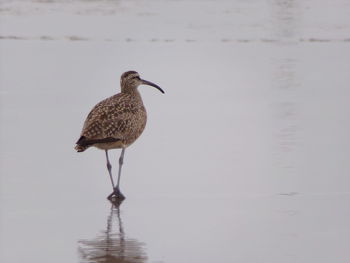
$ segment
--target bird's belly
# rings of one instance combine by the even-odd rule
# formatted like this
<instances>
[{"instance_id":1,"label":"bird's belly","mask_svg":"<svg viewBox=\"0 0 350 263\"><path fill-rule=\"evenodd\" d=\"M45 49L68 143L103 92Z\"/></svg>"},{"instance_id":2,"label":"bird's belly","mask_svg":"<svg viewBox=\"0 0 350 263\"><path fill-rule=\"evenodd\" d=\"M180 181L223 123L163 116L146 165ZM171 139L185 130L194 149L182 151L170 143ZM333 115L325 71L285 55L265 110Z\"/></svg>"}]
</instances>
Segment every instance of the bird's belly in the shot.
<instances>
[{"instance_id":1,"label":"bird's belly","mask_svg":"<svg viewBox=\"0 0 350 263\"><path fill-rule=\"evenodd\" d=\"M91 146L93 146L99 149L104 150L116 149L125 148L128 146L124 144L123 141L116 141L118 142L101 143L95 144Z\"/></svg>"}]
</instances>

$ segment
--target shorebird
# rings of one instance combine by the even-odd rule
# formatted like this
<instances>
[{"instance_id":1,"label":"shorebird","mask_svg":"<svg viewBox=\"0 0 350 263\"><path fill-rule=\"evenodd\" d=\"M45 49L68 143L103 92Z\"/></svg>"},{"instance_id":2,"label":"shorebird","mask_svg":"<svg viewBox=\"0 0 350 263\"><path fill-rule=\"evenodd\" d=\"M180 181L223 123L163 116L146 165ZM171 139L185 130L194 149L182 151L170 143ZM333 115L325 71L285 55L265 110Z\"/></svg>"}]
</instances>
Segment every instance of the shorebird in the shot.
<instances>
[{"instance_id":1,"label":"shorebird","mask_svg":"<svg viewBox=\"0 0 350 263\"><path fill-rule=\"evenodd\" d=\"M83 152L88 148L93 146L99 149L105 150L108 171L113 189L113 191L107 198L110 200L121 200L126 199L120 190L120 183L121 171L124 159L125 149L129 146L140 136L144 129L146 124L147 118L146 110L143 104L141 96L138 90L138 85L151 85L163 93L165 92L157 85L149 81L141 79L139 75L136 71L127 71L121 75L120 86L121 84L121 92L106 99L95 105L88 115L84 123L80 137L76 143L75 149L79 152ZM119 166L117 183L115 186L112 174L112 167L109 160L108 153L109 149L121 149L121 154L119 160Z\"/></svg>"}]
</instances>

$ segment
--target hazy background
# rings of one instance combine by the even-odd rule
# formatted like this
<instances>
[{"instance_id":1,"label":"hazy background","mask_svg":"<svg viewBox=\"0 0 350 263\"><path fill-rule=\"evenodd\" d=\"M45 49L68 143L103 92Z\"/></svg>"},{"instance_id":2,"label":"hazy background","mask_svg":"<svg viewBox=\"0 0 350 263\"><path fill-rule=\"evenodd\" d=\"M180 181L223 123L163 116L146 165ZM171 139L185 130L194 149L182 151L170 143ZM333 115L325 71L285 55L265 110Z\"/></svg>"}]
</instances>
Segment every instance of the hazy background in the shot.
<instances>
[{"instance_id":1,"label":"hazy background","mask_svg":"<svg viewBox=\"0 0 350 263\"><path fill-rule=\"evenodd\" d=\"M119 0L61 0L0 0L0 262L132 262L175 263L182 262L307 263L350 262L350 139L349 105L350 93L350 2L346 0L231 0L191 0ZM166 91L164 95L146 85L139 88L149 115L144 134L126 152L121 187L127 198L119 208L113 208L105 198L111 190L103 152L93 148L78 154L73 148L89 110L99 101L118 92L120 75L126 70L137 70L143 78L158 84ZM113 167L116 172L119 149L110 153Z\"/></svg>"}]
</instances>

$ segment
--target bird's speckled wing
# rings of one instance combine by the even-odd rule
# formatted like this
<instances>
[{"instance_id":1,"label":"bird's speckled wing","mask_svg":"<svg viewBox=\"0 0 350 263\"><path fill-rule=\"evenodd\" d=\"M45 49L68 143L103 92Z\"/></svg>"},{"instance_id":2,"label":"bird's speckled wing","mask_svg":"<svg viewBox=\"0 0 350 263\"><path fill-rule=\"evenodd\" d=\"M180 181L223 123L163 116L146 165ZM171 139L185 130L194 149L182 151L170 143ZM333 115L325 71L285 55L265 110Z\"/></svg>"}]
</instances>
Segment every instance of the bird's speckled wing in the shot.
<instances>
[{"instance_id":1,"label":"bird's speckled wing","mask_svg":"<svg viewBox=\"0 0 350 263\"><path fill-rule=\"evenodd\" d=\"M138 103L128 94L119 93L102 101L95 106L88 115L83 127L81 135L89 139L95 139L114 138L124 140L128 137L131 138L134 133L141 129L141 133L144 128L146 120L146 113L143 104ZM141 117L144 121L139 121Z\"/></svg>"}]
</instances>

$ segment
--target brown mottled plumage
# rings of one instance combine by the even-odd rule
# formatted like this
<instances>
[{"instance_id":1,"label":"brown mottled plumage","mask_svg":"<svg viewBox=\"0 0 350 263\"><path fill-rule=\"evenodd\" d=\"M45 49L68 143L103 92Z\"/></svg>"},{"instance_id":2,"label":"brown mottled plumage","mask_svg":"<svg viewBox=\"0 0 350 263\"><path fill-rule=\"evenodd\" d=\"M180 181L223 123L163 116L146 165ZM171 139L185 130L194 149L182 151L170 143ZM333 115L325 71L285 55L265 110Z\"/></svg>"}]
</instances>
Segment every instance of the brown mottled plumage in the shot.
<instances>
[{"instance_id":1,"label":"brown mottled plumage","mask_svg":"<svg viewBox=\"0 0 350 263\"><path fill-rule=\"evenodd\" d=\"M83 151L90 146L94 146L100 149L105 149L125 148L134 142L141 134L145 128L147 117L146 111L139 93L136 89L133 93L120 93L106 99L97 104L88 115L83 127L79 141L76 143L78 144L76 148L79 151ZM108 138L115 139L115 141L105 142L103 144L103 140ZM98 143L88 143L94 140Z\"/></svg>"},{"instance_id":2,"label":"brown mottled plumage","mask_svg":"<svg viewBox=\"0 0 350 263\"><path fill-rule=\"evenodd\" d=\"M79 152L85 151L89 147L93 146L106 151L107 163L110 167L107 151L111 149L123 148L122 154L119 162L121 167L125 148L131 144L140 136L144 129L146 124L147 118L146 110L143 104L142 99L137 87L142 84L153 86L164 93L162 89L154 83L141 79L138 73L134 71L128 71L121 75L121 92L100 102L91 110L86 119L79 139L76 144L75 149ZM121 195L119 188L120 171L119 170L117 190L115 189L110 169L108 166L113 187L118 193L114 193L116 196Z\"/></svg>"}]
</instances>

